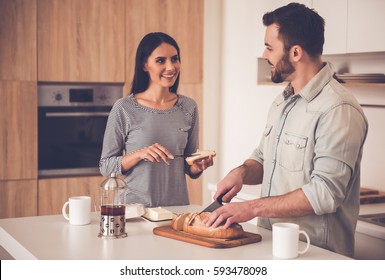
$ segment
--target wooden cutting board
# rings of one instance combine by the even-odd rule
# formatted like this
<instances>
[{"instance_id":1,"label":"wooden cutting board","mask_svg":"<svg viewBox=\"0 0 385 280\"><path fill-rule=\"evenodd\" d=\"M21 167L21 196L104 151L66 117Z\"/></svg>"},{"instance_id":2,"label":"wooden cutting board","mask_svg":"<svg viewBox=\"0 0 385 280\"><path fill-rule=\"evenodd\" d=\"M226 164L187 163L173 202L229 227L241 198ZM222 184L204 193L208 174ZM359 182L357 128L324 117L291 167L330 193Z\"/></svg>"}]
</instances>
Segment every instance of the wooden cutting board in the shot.
<instances>
[{"instance_id":1,"label":"wooden cutting board","mask_svg":"<svg viewBox=\"0 0 385 280\"><path fill-rule=\"evenodd\" d=\"M154 228L153 231L154 234L157 235L190 243L207 247L212 248L230 248L244 245L254 243L260 242L262 239L261 235L254 233L247 232L242 236L238 238L234 239L220 239L204 237L199 236L191 234L181 231L177 231L173 229L169 226L163 226Z\"/></svg>"},{"instance_id":2,"label":"wooden cutting board","mask_svg":"<svg viewBox=\"0 0 385 280\"><path fill-rule=\"evenodd\" d=\"M364 204L379 203L385 202L385 192L381 192L377 190L369 188L363 187L361 187L360 190L360 204Z\"/></svg>"}]
</instances>

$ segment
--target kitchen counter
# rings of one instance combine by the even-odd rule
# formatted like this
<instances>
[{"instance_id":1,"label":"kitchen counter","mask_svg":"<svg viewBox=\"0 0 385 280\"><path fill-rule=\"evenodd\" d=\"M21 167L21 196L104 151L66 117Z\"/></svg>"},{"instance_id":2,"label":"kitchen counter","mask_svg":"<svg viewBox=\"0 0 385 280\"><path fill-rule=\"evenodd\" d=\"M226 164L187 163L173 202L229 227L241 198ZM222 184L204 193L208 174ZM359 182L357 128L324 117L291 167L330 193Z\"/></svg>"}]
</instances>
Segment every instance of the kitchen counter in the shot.
<instances>
[{"instance_id":1,"label":"kitchen counter","mask_svg":"<svg viewBox=\"0 0 385 280\"><path fill-rule=\"evenodd\" d=\"M201 260L205 259L218 260L223 259L233 260L274 259L271 253L272 249L271 231L246 223L242 225L246 231L258 233L263 237L261 242L228 249L214 249L154 235L152 231L156 225L140 218L129 219L126 223L126 231L129 237L117 239L106 239L98 238L99 228L99 221L95 212L90 225L78 226L71 225L60 215L43 216L3 219L0 220L0 245L11 255L16 259L54 259L59 260L72 259L76 260L81 259L95 260L102 259L126 260L131 259L139 260L152 259L170 260L174 259L183 260ZM309 251L297 259L335 260L349 258L315 246L310 246ZM192 212L199 212L203 207L196 205L187 205L189 206L164 207L175 213ZM300 248L306 245L301 242Z\"/></svg>"}]
</instances>

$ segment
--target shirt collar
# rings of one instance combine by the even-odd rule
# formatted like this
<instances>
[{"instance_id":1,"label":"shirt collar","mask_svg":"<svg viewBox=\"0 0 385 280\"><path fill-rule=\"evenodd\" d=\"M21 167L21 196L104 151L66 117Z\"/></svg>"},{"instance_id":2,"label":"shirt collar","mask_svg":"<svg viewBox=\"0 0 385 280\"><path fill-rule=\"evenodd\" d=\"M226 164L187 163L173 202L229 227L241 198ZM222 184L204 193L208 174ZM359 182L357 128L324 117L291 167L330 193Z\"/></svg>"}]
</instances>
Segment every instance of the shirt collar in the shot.
<instances>
[{"instance_id":1,"label":"shirt collar","mask_svg":"<svg viewBox=\"0 0 385 280\"><path fill-rule=\"evenodd\" d=\"M329 62L325 62L323 67L305 86L298 94L299 95L309 102L315 98L321 91L330 81L333 77L334 73L334 70L332 66ZM282 94L282 101L286 100L294 94L294 90L290 82L284 90Z\"/></svg>"}]
</instances>

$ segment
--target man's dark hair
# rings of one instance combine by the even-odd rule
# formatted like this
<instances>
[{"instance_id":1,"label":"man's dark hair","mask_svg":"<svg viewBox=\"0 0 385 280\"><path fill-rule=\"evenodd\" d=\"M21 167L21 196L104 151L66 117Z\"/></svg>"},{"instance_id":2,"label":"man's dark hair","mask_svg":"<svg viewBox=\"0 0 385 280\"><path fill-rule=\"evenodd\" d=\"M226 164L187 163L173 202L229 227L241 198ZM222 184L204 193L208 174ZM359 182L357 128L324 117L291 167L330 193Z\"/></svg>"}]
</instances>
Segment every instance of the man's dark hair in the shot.
<instances>
[{"instance_id":1,"label":"man's dark hair","mask_svg":"<svg viewBox=\"0 0 385 280\"><path fill-rule=\"evenodd\" d=\"M318 13L302 4L295 3L291 3L263 15L263 25L268 26L275 23L279 26L279 35L283 41L285 49L288 52L293 45L299 45L312 57L322 55L324 40L324 29L325 21Z\"/></svg>"}]
</instances>

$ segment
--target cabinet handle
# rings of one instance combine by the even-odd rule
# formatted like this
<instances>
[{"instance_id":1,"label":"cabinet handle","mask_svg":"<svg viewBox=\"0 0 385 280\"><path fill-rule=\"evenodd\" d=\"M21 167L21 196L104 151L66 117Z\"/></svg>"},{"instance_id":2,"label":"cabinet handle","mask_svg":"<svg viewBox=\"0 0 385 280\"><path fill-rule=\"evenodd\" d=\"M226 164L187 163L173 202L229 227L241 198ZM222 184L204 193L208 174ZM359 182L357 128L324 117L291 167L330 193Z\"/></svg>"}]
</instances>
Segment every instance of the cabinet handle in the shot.
<instances>
[{"instance_id":1,"label":"cabinet handle","mask_svg":"<svg viewBox=\"0 0 385 280\"><path fill-rule=\"evenodd\" d=\"M107 112L51 112L44 115L47 117L79 117L96 116L107 116L110 114Z\"/></svg>"}]
</instances>

